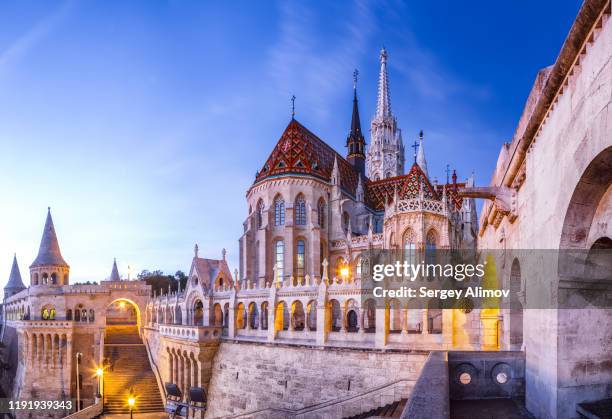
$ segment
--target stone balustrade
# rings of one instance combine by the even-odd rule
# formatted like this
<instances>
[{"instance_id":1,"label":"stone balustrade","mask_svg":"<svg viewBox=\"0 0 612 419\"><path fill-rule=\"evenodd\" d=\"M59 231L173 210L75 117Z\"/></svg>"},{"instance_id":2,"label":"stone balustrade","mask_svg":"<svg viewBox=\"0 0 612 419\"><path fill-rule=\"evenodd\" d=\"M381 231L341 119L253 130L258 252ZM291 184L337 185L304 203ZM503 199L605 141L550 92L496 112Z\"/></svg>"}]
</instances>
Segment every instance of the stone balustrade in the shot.
<instances>
[{"instance_id":1,"label":"stone balustrade","mask_svg":"<svg viewBox=\"0 0 612 419\"><path fill-rule=\"evenodd\" d=\"M209 326L198 326L176 325L162 325L158 325L159 333L163 336L200 342L210 340L215 340L220 338L222 329L221 327Z\"/></svg>"}]
</instances>

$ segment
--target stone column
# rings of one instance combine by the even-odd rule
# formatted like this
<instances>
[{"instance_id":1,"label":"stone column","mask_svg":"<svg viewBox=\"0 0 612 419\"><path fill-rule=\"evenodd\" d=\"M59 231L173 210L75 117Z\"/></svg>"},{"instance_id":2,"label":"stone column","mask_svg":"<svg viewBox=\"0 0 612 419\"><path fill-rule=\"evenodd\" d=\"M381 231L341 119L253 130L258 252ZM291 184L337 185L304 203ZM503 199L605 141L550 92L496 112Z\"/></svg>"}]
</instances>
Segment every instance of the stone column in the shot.
<instances>
[{"instance_id":1,"label":"stone column","mask_svg":"<svg viewBox=\"0 0 612 419\"><path fill-rule=\"evenodd\" d=\"M422 311L422 334L425 335L429 335L428 318L428 310L425 308L423 308Z\"/></svg>"},{"instance_id":2,"label":"stone column","mask_svg":"<svg viewBox=\"0 0 612 419\"><path fill-rule=\"evenodd\" d=\"M402 311L402 334L407 335L408 333L408 320L407 316L408 314L408 310L405 308L403 308Z\"/></svg>"},{"instance_id":3,"label":"stone column","mask_svg":"<svg viewBox=\"0 0 612 419\"><path fill-rule=\"evenodd\" d=\"M361 334L365 334L365 318L367 311L368 310L364 307L361 307L359 311L359 329L358 333Z\"/></svg>"},{"instance_id":4,"label":"stone column","mask_svg":"<svg viewBox=\"0 0 612 419\"><path fill-rule=\"evenodd\" d=\"M341 307L341 332L347 332L347 312L346 307Z\"/></svg>"},{"instance_id":5,"label":"stone column","mask_svg":"<svg viewBox=\"0 0 612 419\"><path fill-rule=\"evenodd\" d=\"M386 346L388 333L388 316L386 308L376 308L376 316L375 347L378 348L383 348Z\"/></svg>"}]
</instances>

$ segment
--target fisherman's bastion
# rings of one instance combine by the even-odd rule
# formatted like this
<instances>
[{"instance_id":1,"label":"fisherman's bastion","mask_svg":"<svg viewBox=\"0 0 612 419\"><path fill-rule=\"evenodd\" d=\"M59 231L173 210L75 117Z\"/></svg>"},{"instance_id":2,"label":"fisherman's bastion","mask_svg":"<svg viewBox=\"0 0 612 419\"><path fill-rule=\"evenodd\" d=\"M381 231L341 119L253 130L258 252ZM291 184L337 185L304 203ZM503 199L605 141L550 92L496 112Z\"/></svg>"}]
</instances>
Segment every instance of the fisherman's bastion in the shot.
<instances>
[{"instance_id":1,"label":"fisherman's bastion","mask_svg":"<svg viewBox=\"0 0 612 419\"><path fill-rule=\"evenodd\" d=\"M57 410L12 410L16 417L92 418L115 413L163 412L169 395L165 383L175 383L186 397L192 386L206 389L206 408L191 412L191 417L222 418L338 418L373 417L436 418L469 417L469 409L495 399L498 417L572 418L610 417L612 390L612 315L608 283L568 271L561 257L554 260L553 276L530 278L532 260L510 259L510 249L612 249L612 29L610 0L585 0L554 63L538 72L513 137L503 144L489 185L475 186L473 175L450 172L442 183L429 176L427 168L427 132L403 133L392 109L387 64L394 56L383 48L380 52L377 102L367 143L359 115L358 85L355 77L345 153L339 153L293 116L277 139L262 139L272 150L246 191L248 208L239 242L239 267L228 266L225 250L208 243L185 252L185 261L191 260L186 288L155 294L145 282L121 277L116 264L109 260L109 277L94 285L71 285L70 263L79 264L60 252L62 214L47 212L37 258L25 269L17 254L4 289L0 389L3 397L14 400L73 400L72 406ZM434 304L416 310L393 298L376 305L363 278L363 254L374 249L395 249L410 258L420 258L435 250L499 250L508 259L496 265L496 280L511 291L511 305L496 309L444 308ZM602 294L607 306L553 309L561 301L575 301L588 293ZM476 198L485 200L481 214L476 213ZM405 150L404 139L417 142ZM126 403L134 395L135 407Z\"/></svg>"}]
</instances>

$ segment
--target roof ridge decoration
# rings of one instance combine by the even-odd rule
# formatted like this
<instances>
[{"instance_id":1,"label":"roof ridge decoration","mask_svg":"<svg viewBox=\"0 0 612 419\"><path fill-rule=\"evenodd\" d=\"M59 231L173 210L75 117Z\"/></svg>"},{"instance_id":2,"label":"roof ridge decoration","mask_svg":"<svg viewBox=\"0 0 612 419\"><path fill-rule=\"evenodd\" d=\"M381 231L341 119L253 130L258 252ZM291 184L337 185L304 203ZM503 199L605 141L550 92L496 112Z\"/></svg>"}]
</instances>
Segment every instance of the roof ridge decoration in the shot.
<instances>
[{"instance_id":1,"label":"roof ridge decoration","mask_svg":"<svg viewBox=\"0 0 612 419\"><path fill-rule=\"evenodd\" d=\"M65 260L62 257L58 240L51 214L49 206L42 237L41 240L38 255L30 267L35 267L48 265L69 267Z\"/></svg>"}]
</instances>

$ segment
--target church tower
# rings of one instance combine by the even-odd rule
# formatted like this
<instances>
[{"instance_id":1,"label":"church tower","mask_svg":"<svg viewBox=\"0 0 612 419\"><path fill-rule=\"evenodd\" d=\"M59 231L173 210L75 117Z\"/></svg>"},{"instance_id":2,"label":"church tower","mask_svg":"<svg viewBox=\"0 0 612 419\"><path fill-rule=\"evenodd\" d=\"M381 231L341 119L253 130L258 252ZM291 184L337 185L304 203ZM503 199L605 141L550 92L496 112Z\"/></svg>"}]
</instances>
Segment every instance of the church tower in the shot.
<instances>
[{"instance_id":1,"label":"church tower","mask_svg":"<svg viewBox=\"0 0 612 419\"><path fill-rule=\"evenodd\" d=\"M31 281L31 285L46 285L55 286L68 285L69 273L69 266L62 257L56 233L50 211L48 207L48 212L40 245L38 254L35 260L30 267Z\"/></svg>"},{"instance_id":2,"label":"church tower","mask_svg":"<svg viewBox=\"0 0 612 419\"><path fill-rule=\"evenodd\" d=\"M361 176L365 176L365 140L361 130L360 117L359 115L358 102L356 90L358 71L356 69L353 74L354 80L354 93L352 115L350 132L347 141L346 145L348 149L347 160L356 170Z\"/></svg>"},{"instance_id":3,"label":"church tower","mask_svg":"<svg viewBox=\"0 0 612 419\"><path fill-rule=\"evenodd\" d=\"M390 177L398 176L404 174L404 165L405 161L404 152L404 148L400 129L397 128L397 122L391 111L390 96L387 71L387 51L383 48L380 55L380 73L379 77L377 106L376 113L371 123L371 138L370 145L367 152L366 165L367 176L372 180L378 180Z\"/></svg>"}]
</instances>

